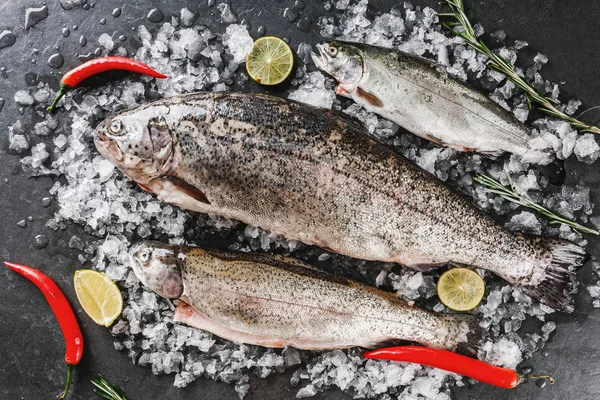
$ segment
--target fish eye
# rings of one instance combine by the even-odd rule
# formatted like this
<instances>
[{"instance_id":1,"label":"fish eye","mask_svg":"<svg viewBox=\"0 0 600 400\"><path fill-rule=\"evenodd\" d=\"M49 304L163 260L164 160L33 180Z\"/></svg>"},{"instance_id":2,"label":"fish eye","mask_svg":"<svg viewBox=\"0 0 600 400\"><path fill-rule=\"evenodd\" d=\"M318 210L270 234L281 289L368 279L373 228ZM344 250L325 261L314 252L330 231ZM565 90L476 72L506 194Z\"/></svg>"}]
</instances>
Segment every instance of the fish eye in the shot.
<instances>
[{"instance_id":1,"label":"fish eye","mask_svg":"<svg viewBox=\"0 0 600 400\"><path fill-rule=\"evenodd\" d=\"M331 57L336 57L336 56L338 53L338 49L336 47L330 46L328 48L328 52Z\"/></svg>"},{"instance_id":2,"label":"fish eye","mask_svg":"<svg viewBox=\"0 0 600 400\"><path fill-rule=\"evenodd\" d=\"M147 264L150 259L151 251L150 249L146 249L142 251L139 257L142 262L142 263Z\"/></svg>"},{"instance_id":3,"label":"fish eye","mask_svg":"<svg viewBox=\"0 0 600 400\"><path fill-rule=\"evenodd\" d=\"M109 126L109 131L113 134L117 134L121 133L122 127L123 127L122 124L121 120L117 119L116 119L112 121Z\"/></svg>"}]
</instances>

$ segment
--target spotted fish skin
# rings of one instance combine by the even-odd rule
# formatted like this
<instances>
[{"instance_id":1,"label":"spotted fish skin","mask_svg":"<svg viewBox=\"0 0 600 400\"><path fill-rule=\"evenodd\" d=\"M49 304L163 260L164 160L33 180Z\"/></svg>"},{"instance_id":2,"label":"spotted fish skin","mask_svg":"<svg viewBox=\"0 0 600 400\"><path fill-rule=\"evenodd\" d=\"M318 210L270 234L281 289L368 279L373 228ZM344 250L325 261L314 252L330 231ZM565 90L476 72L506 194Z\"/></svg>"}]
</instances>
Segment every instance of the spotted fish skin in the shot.
<instances>
[{"instance_id":1,"label":"spotted fish skin","mask_svg":"<svg viewBox=\"0 0 600 400\"><path fill-rule=\"evenodd\" d=\"M434 347L476 354L476 348L481 338L481 330L475 317L470 315L436 314L409 304L390 293L323 272L292 258L261 254L171 245L148 241L135 244L129 251L134 272L147 287L166 297L179 298L185 303L177 306L175 319L235 341L273 347L293 346L305 349L321 349L344 348L356 346L369 347L391 340L410 340Z\"/></svg>"},{"instance_id":2,"label":"spotted fish skin","mask_svg":"<svg viewBox=\"0 0 600 400\"><path fill-rule=\"evenodd\" d=\"M99 151L131 178L163 200L193 211L220 215L264 228L287 237L356 258L398 263L416 268L453 262L489 270L557 309L573 311L572 280L574 271L584 263L586 255L582 248L568 241L527 236L507 230L463 197L405 158L370 137L359 123L342 113L316 108L268 95L240 93L199 93L168 98L111 116L97 128L96 144Z\"/></svg>"},{"instance_id":3,"label":"spotted fish skin","mask_svg":"<svg viewBox=\"0 0 600 400\"><path fill-rule=\"evenodd\" d=\"M465 151L473 151L497 155L503 152L532 156L536 153L531 150L528 143L532 139L530 130L512 115L486 96L469 86L441 72L438 67L430 61L401 51L364 44L335 41L316 45L319 53L311 55L317 67L333 76L339 82L338 94L352 98L357 104L394 122L416 135L442 145ZM535 155L544 163L550 161L549 155L541 153Z\"/></svg>"}]
</instances>

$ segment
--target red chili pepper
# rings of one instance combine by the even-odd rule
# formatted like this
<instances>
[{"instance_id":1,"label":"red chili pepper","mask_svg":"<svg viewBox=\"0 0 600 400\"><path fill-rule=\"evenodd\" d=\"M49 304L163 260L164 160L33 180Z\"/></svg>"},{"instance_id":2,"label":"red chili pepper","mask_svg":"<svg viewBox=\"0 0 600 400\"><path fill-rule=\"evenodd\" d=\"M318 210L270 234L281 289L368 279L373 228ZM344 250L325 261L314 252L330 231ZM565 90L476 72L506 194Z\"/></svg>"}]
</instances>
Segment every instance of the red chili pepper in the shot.
<instances>
[{"instance_id":1,"label":"red chili pepper","mask_svg":"<svg viewBox=\"0 0 600 400\"><path fill-rule=\"evenodd\" d=\"M30 267L9 262L3 262L6 266L25 277L37 286L45 296L61 328L66 344L66 351L65 358L68 368L66 384L64 391L58 398L65 398L71 383L72 366L78 364L82 357L84 344L82 334L78 323L74 313L66 297L52 279L40 271Z\"/></svg>"},{"instance_id":2,"label":"red chili pepper","mask_svg":"<svg viewBox=\"0 0 600 400\"><path fill-rule=\"evenodd\" d=\"M482 361L448 351L417 346L400 346L378 349L364 353L363 356L367 358L416 363L463 375L488 384L504 388L513 388L526 381L532 379L543 378L548 379L551 384L555 383L551 376L524 376L519 374L513 370L492 365Z\"/></svg>"},{"instance_id":3,"label":"red chili pepper","mask_svg":"<svg viewBox=\"0 0 600 400\"><path fill-rule=\"evenodd\" d=\"M93 59L69 71L62 78L59 92L56 98L48 109L49 113L53 111L56 105L66 92L77 86L80 82L98 73L115 70L122 70L139 73L162 79L167 78L167 76L156 71L144 63L129 58L118 56L109 56Z\"/></svg>"}]
</instances>

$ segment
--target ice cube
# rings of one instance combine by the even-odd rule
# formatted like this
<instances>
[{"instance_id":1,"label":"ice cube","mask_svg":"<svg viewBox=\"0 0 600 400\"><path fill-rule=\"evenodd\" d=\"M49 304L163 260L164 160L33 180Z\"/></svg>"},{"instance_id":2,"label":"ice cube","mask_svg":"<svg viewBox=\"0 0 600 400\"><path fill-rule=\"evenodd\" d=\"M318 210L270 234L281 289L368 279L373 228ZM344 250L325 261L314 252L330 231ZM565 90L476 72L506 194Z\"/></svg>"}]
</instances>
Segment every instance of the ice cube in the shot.
<instances>
[{"instance_id":1,"label":"ice cube","mask_svg":"<svg viewBox=\"0 0 600 400\"><path fill-rule=\"evenodd\" d=\"M376 286L379 287L386 283L387 277L387 270L383 269L382 269L380 273L378 275L376 279Z\"/></svg>"},{"instance_id":2,"label":"ice cube","mask_svg":"<svg viewBox=\"0 0 600 400\"><path fill-rule=\"evenodd\" d=\"M40 143L32 147L31 152L32 150L32 161L31 163L32 167L36 168L42 165L43 162L49 157L49 153L46 149L46 144L44 143Z\"/></svg>"},{"instance_id":3,"label":"ice cube","mask_svg":"<svg viewBox=\"0 0 600 400\"><path fill-rule=\"evenodd\" d=\"M29 149L29 142L26 137L27 136L12 133L12 131L9 131L8 140L9 138L9 149L19 154Z\"/></svg>"},{"instance_id":4,"label":"ice cube","mask_svg":"<svg viewBox=\"0 0 600 400\"><path fill-rule=\"evenodd\" d=\"M522 360L522 353L517 343L503 337L497 342L492 344L490 351L485 356L486 361L496 365L514 369Z\"/></svg>"},{"instance_id":5,"label":"ice cube","mask_svg":"<svg viewBox=\"0 0 600 400\"><path fill-rule=\"evenodd\" d=\"M98 43L108 51L111 52L114 48L114 42L111 36L106 33L102 33L98 38Z\"/></svg>"},{"instance_id":6,"label":"ice cube","mask_svg":"<svg viewBox=\"0 0 600 400\"><path fill-rule=\"evenodd\" d=\"M285 361L286 366L291 366L296 365L301 363L300 352L299 354L298 350L292 347L286 346L282 352L282 355Z\"/></svg>"},{"instance_id":7,"label":"ice cube","mask_svg":"<svg viewBox=\"0 0 600 400\"><path fill-rule=\"evenodd\" d=\"M577 140L577 142L574 148L574 152L577 157L579 161L582 161L590 164L597 160L600 155L600 147L596 141L594 134L588 133L580 136Z\"/></svg>"},{"instance_id":8,"label":"ice cube","mask_svg":"<svg viewBox=\"0 0 600 400\"><path fill-rule=\"evenodd\" d=\"M186 8L181 9L180 14L180 18L182 26L187 27L191 27L196 17L196 15L186 7Z\"/></svg>"},{"instance_id":9,"label":"ice cube","mask_svg":"<svg viewBox=\"0 0 600 400\"><path fill-rule=\"evenodd\" d=\"M314 385L310 384L297 391L296 398L300 399L303 398L307 398L312 397L318 393L317 390ZM342 1L344 0L339 0Z\"/></svg>"},{"instance_id":10,"label":"ice cube","mask_svg":"<svg viewBox=\"0 0 600 400\"><path fill-rule=\"evenodd\" d=\"M290 93L288 97L289 99L324 108L331 108L335 99L335 93L327 88L326 85L325 77L319 70L308 74L303 78L302 83L297 89Z\"/></svg>"},{"instance_id":11,"label":"ice cube","mask_svg":"<svg viewBox=\"0 0 600 400\"><path fill-rule=\"evenodd\" d=\"M33 97L34 97L35 102L40 103L45 103L49 101L50 99L51 94L50 89L44 86L34 93Z\"/></svg>"},{"instance_id":12,"label":"ice cube","mask_svg":"<svg viewBox=\"0 0 600 400\"><path fill-rule=\"evenodd\" d=\"M542 230L542 224L534 214L527 211L523 211L511 217L510 221L506 225L506 227L512 230L520 231L526 233L537 234L537 235L541 234Z\"/></svg>"},{"instance_id":13,"label":"ice cube","mask_svg":"<svg viewBox=\"0 0 600 400\"><path fill-rule=\"evenodd\" d=\"M34 104L35 102L34 98L28 91L24 90L20 90L15 93L14 97L14 101L18 104L24 106L30 106Z\"/></svg>"},{"instance_id":14,"label":"ice cube","mask_svg":"<svg viewBox=\"0 0 600 400\"><path fill-rule=\"evenodd\" d=\"M417 272L409 278L407 282L407 286L408 288L413 290L417 290L422 286L423 282L423 275L421 272Z\"/></svg>"},{"instance_id":15,"label":"ice cube","mask_svg":"<svg viewBox=\"0 0 600 400\"><path fill-rule=\"evenodd\" d=\"M221 22L224 23L231 24L237 22L238 18L234 11L233 11L228 3L221 3L217 5L217 9L220 11L221 15Z\"/></svg>"},{"instance_id":16,"label":"ice cube","mask_svg":"<svg viewBox=\"0 0 600 400\"><path fill-rule=\"evenodd\" d=\"M249 54L252 49L254 41L249 34L246 26L239 24L232 24L227 27L223 40L226 47L236 63L241 63L245 61L247 54Z\"/></svg>"},{"instance_id":17,"label":"ice cube","mask_svg":"<svg viewBox=\"0 0 600 400\"><path fill-rule=\"evenodd\" d=\"M501 30L497 30L489 34L491 37L501 43L503 43L506 39L507 35L506 35L505 31Z\"/></svg>"},{"instance_id":18,"label":"ice cube","mask_svg":"<svg viewBox=\"0 0 600 400\"><path fill-rule=\"evenodd\" d=\"M76 249L82 251L84 251L83 250L85 246L84 242L78 237L75 235L71 237L68 244L69 248Z\"/></svg>"}]
</instances>

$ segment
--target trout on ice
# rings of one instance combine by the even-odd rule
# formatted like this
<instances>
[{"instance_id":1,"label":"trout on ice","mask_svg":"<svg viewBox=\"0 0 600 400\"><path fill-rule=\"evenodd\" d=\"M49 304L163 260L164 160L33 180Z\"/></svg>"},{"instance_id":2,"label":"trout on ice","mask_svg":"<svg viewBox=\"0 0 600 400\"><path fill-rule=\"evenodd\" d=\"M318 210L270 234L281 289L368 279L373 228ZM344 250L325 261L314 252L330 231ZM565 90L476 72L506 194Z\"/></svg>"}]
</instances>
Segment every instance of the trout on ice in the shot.
<instances>
[{"instance_id":1,"label":"trout on ice","mask_svg":"<svg viewBox=\"0 0 600 400\"><path fill-rule=\"evenodd\" d=\"M572 312L574 308L572 296L574 273L586 261L586 253L580 246L565 240L524 235L507 230L461 195L456 193L430 174L369 136L360 124L342 113L313 107L268 95L241 93L195 93L167 98L112 115L97 127L96 146L103 155L143 188L156 194L159 199L193 211L221 215L335 252L360 259L400 263L413 268L420 268L452 262L485 269L520 287L528 294L559 310Z\"/></svg>"},{"instance_id":2,"label":"trout on ice","mask_svg":"<svg viewBox=\"0 0 600 400\"><path fill-rule=\"evenodd\" d=\"M416 135L441 145L464 151L473 151L496 155L506 151L525 157L523 161L550 162L548 154L531 150L528 143L532 138L529 129L512 115L483 94L438 70L437 66L428 60L399 51L365 44L334 41L317 45L318 54L312 53L313 60L318 68L331 75L339 82L337 93L350 98L368 110L394 122Z\"/></svg>"},{"instance_id":3,"label":"trout on ice","mask_svg":"<svg viewBox=\"0 0 600 400\"><path fill-rule=\"evenodd\" d=\"M475 355L482 333L476 317L466 314L436 314L408 304L391 293L322 272L291 258L261 254L171 245L148 241L135 244L130 250L130 258L134 272L145 286L165 298L183 300L176 307L174 320L214 333L228 340L270 347L282 347L289 345L303 349L322 349L345 348L357 346L370 347L392 340L409 340L433 347L457 351Z\"/></svg>"}]
</instances>

